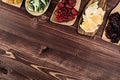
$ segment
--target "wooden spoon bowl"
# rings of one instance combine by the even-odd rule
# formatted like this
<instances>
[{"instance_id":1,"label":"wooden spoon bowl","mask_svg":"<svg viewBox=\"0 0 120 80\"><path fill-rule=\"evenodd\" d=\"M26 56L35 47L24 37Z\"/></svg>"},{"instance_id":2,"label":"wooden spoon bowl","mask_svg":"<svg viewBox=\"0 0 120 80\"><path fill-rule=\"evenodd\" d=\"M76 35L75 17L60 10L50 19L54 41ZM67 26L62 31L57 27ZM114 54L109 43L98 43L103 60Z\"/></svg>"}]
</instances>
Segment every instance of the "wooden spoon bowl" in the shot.
<instances>
[{"instance_id":1,"label":"wooden spoon bowl","mask_svg":"<svg viewBox=\"0 0 120 80\"><path fill-rule=\"evenodd\" d=\"M84 14L86 9L92 4L98 1L98 7L101 7L105 12L106 8L106 0L90 0L86 6L82 14L83 15ZM94 36L97 31L97 29L95 32L91 32L89 33L84 31L80 26L80 25L83 21L83 16L81 16L78 24L78 33L83 34L81 35ZM99 26L100 26L100 25L99 24Z\"/></svg>"},{"instance_id":2,"label":"wooden spoon bowl","mask_svg":"<svg viewBox=\"0 0 120 80\"><path fill-rule=\"evenodd\" d=\"M119 12L120 14L120 2L119 2L116 7L112 10L110 14L112 14L116 12ZM102 37L103 40L111 43L113 42L109 41L111 40L107 38L105 34L106 32L105 31L106 27L105 27ZM113 44L120 45L120 40L118 43L115 43ZM106 26L107 26L109 21L108 19Z\"/></svg>"},{"instance_id":3,"label":"wooden spoon bowl","mask_svg":"<svg viewBox=\"0 0 120 80\"><path fill-rule=\"evenodd\" d=\"M57 5L56 8L54 10L50 19L51 22L59 24L66 25L70 26L74 24L76 20L77 16L76 16L74 20L66 22L57 22L55 14L55 12L57 8ZM76 4L74 8L75 8L78 12L80 7L81 1L82 0L77 0ZM61 2L63 0L58 1Z\"/></svg>"},{"instance_id":4,"label":"wooden spoon bowl","mask_svg":"<svg viewBox=\"0 0 120 80\"><path fill-rule=\"evenodd\" d=\"M31 15L38 16L39 16L45 13L47 10L50 4L51 0L49 0L49 2L45 8L44 11L40 12L33 12L28 9L28 5L30 0L26 0L25 3L25 7L29 14L30 12Z\"/></svg>"}]
</instances>

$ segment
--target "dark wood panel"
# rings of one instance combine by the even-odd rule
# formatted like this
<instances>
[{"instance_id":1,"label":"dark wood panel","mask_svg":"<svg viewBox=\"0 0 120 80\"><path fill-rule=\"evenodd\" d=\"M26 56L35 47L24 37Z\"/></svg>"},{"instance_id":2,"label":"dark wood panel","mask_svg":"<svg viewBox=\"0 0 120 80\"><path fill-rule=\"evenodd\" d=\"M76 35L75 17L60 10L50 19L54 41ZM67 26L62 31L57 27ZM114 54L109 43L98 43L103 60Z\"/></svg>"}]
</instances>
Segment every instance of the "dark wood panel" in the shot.
<instances>
[{"instance_id":1,"label":"dark wood panel","mask_svg":"<svg viewBox=\"0 0 120 80\"><path fill-rule=\"evenodd\" d=\"M27 78L28 80L31 79L40 80L40 79L44 80L48 80L46 77L47 75L49 78L49 80L53 80L60 78L60 80L63 80L67 78L75 80L102 80L100 79L105 80L107 79L112 80L119 80L119 68L115 68L117 67L117 63L111 61L112 65L107 66L109 65L106 64L110 63L109 61L104 59L104 67L103 65L102 67L103 63L101 65L100 63L103 59L99 59L99 64L95 64L91 63L90 62L83 59L78 58L70 55L64 54L64 55L58 52L55 53L53 50L53 53L45 54L41 55L41 58L35 57L32 56L27 53L20 53L14 50L11 49L6 51L0 50L2 56L0 56L0 59L1 63L0 67L4 69L4 68L8 70L9 73L8 73L6 78L8 78L8 79L15 73L14 77L15 76L17 77L21 76L20 80L23 78L23 80ZM46 73L46 75L43 75L41 76L39 75L44 73ZM50 76L56 77L54 79L49 77ZM11 80L18 80L13 78L13 76ZM63 67L64 68L59 68L59 67ZM11 75L8 76L8 74L9 74ZM10 58L12 59L7 59ZM40 72L43 71L42 73ZM114 63L114 65L112 64ZM3 75L2 77L4 77ZM7 57L9 58L6 58ZM105 68L106 67L108 68ZM114 70L111 70L112 69ZM45 76L45 79L44 78ZM75 77L77 78L74 78Z\"/></svg>"},{"instance_id":2,"label":"dark wood panel","mask_svg":"<svg viewBox=\"0 0 120 80\"><path fill-rule=\"evenodd\" d=\"M61 74L65 76L68 75L72 75L72 78L77 78L74 80L90 80L88 79L97 80L106 80L106 78L110 80L119 80L120 70L120 58L119 60L120 55L117 53L112 52L112 54L105 54L98 52L93 51L93 54L90 50L90 52L82 53L84 52L78 52L79 56L75 56L71 55L68 53L63 52L54 50L55 49L49 48L47 51L40 55L36 54L38 50L35 48L39 47L35 45L39 43L34 43L32 42L22 38L18 37L15 35L13 35L4 31L0 31L1 37L0 35L1 48L2 48L7 52L6 57L8 57L13 59L25 65L23 66L30 66L31 68L30 64L32 64L32 67L36 68L37 65L37 69L42 66L45 68L45 69L42 70L47 71L49 71L49 69L53 71L53 73L57 74ZM11 49L14 49L20 51L21 53L18 52ZM9 40L7 39L11 38L14 40ZM24 73L23 75L29 75ZM15 63L13 68L16 66ZM21 45L19 48L18 46L21 44ZM0 58L2 60L3 60L4 56L3 58ZM24 72L20 72L21 74ZM71 79L71 76L67 76L70 77ZM36 77L33 78L37 79ZM34 45L32 45L32 43L34 44ZM9 53L10 51L11 53L11 54ZM2 54L2 55L6 56L3 54ZM4 66L3 63L2 65ZM8 64L7 66L9 67ZM16 67L15 69L17 70ZM31 76L30 74L29 76ZM19 67L18 68L19 70ZM47 70L46 69L47 68Z\"/></svg>"},{"instance_id":3,"label":"dark wood panel","mask_svg":"<svg viewBox=\"0 0 120 80\"><path fill-rule=\"evenodd\" d=\"M24 3L20 9L0 2L0 56L0 71L1 75L0 76L2 80L70 80L120 80L120 46L117 46L110 43L108 43L102 40L101 39L102 32L104 28L105 22L104 23L95 36L96 37L89 37L80 35L76 32L78 19L77 19L76 23L72 26L64 26L55 24L50 22L49 19L54 8L58 0L52 0L52 2L48 10L44 15L37 17L31 16L33 15L28 14L24 7ZM119 0L113 1L115 0L107 0L107 6L108 4L107 10L108 10L106 15L105 20L106 21L108 15L110 11L116 4ZM81 12L83 9L88 0L82 0L82 4L78 18L81 16ZM113 3L112 5L110 4Z\"/></svg>"}]
</instances>

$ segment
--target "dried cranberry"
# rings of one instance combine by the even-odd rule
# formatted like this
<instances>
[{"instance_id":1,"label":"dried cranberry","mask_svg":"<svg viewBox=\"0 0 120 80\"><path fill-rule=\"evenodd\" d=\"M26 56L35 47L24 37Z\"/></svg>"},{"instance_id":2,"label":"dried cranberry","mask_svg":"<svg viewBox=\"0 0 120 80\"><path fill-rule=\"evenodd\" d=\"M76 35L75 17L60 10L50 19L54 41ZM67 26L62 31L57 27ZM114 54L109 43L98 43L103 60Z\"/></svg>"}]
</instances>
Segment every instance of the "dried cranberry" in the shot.
<instances>
[{"instance_id":1,"label":"dried cranberry","mask_svg":"<svg viewBox=\"0 0 120 80\"><path fill-rule=\"evenodd\" d=\"M74 7L72 10L72 14L75 15L79 14L78 13L78 12Z\"/></svg>"},{"instance_id":2,"label":"dried cranberry","mask_svg":"<svg viewBox=\"0 0 120 80\"><path fill-rule=\"evenodd\" d=\"M70 21L74 19L76 17L73 15L69 15L68 18Z\"/></svg>"},{"instance_id":3,"label":"dried cranberry","mask_svg":"<svg viewBox=\"0 0 120 80\"><path fill-rule=\"evenodd\" d=\"M65 7L69 8L73 8L68 4L66 4Z\"/></svg>"},{"instance_id":4,"label":"dried cranberry","mask_svg":"<svg viewBox=\"0 0 120 80\"><path fill-rule=\"evenodd\" d=\"M67 1L69 0L63 0L60 2L65 3L69 2Z\"/></svg>"},{"instance_id":5,"label":"dried cranberry","mask_svg":"<svg viewBox=\"0 0 120 80\"><path fill-rule=\"evenodd\" d=\"M62 14L67 14L68 11L67 8L63 7L65 8L61 8Z\"/></svg>"},{"instance_id":6,"label":"dried cranberry","mask_svg":"<svg viewBox=\"0 0 120 80\"><path fill-rule=\"evenodd\" d=\"M76 0L69 0L69 5L73 7L76 5Z\"/></svg>"},{"instance_id":7,"label":"dried cranberry","mask_svg":"<svg viewBox=\"0 0 120 80\"><path fill-rule=\"evenodd\" d=\"M64 22L68 22L69 20L67 16L63 18Z\"/></svg>"},{"instance_id":8,"label":"dried cranberry","mask_svg":"<svg viewBox=\"0 0 120 80\"><path fill-rule=\"evenodd\" d=\"M63 18L60 16L56 16L57 21L59 22L63 22Z\"/></svg>"},{"instance_id":9,"label":"dried cranberry","mask_svg":"<svg viewBox=\"0 0 120 80\"><path fill-rule=\"evenodd\" d=\"M78 12L74 7L76 3L76 0L63 0L59 3L58 3L57 7L58 7L55 12L56 18L58 22L67 22L73 20L78 13Z\"/></svg>"},{"instance_id":10,"label":"dried cranberry","mask_svg":"<svg viewBox=\"0 0 120 80\"><path fill-rule=\"evenodd\" d=\"M59 9L56 9L55 14L56 15L61 15L62 13L63 12Z\"/></svg>"},{"instance_id":11,"label":"dried cranberry","mask_svg":"<svg viewBox=\"0 0 120 80\"><path fill-rule=\"evenodd\" d=\"M63 8L64 6L65 5L61 2L59 3L58 3L57 7L59 8Z\"/></svg>"}]
</instances>

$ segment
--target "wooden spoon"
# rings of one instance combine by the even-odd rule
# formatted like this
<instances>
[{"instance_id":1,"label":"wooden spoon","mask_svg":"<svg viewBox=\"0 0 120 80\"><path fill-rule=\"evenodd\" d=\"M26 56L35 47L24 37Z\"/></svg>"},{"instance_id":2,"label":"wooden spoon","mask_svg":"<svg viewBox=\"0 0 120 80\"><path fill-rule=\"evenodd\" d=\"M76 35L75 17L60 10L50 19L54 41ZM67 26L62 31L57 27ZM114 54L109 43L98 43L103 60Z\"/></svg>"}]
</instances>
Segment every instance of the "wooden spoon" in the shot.
<instances>
[{"instance_id":1,"label":"wooden spoon","mask_svg":"<svg viewBox=\"0 0 120 80\"><path fill-rule=\"evenodd\" d=\"M45 11L39 12L33 12L28 9L28 5L30 0L26 0L25 3L25 7L29 14L30 12L31 15L38 16L39 16L45 13L47 10L50 4L51 0L49 0L49 1L47 5L44 10Z\"/></svg>"},{"instance_id":2,"label":"wooden spoon","mask_svg":"<svg viewBox=\"0 0 120 80\"><path fill-rule=\"evenodd\" d=\"M119 12L120 14L120 1L117 6L112 10L110 14L112 14L116 12ZM107 38L105 34L105 29L102 36L102 39L108 42L113 43L110 41L111 40ZM113 44L120 45L120 40L118 43L115 43ZM108 19L106 26L107 26L109 21ZM105 28L106 28L106 27L105 26Z\"/></svg>"},{"instance_id":3,"label":"wooden spoon","mask_svg":"<svg viewBox=\"0 0 120 80\"><path fill-rule=\"evenodd\" d=\"M22 1L18 4L11 4L6 1L8 0L2 0L2 2L6 3L19 8L21 7L23 0L20 0Z\"/></svg>"},{"instance_id":4,"label":"wooden spoon","mask_svg":"<svg viewBox=\"0 0 120 80\"><path fill-rule=\"evenodd\" d=\"M76 20L77 16L76 16L74 20L66 22L57 22L55 14L55 12L57 8L57 5L56 8L54 10L50 19L51 22L59 24L66 25L70 26L74 24ZM78 12L80 7L81 1L82 0L77 0L76 4L74 8L75 8ZM58 1L61 2L63 0Z\"/></svg>"},{"instance_id":5,"label":"wooden spoon","mask_svg":"<svg viewBox=\"0 0 120 80\"><path fill-rule=\"evenodd\" d=\"M98 1L98 7L102 8L105 12L106 8L106 0L90 0L86 6L82 14L84 14L86 9L92 4ZM83 21L83 16L81 16L78 24L78 33L89 36L94 36L97 31L97 30L94 32L89 33L84 31L80 26L80 25ZM99 24L99 26L100 26L100 25Z\"/></svg>"}]
</instances>

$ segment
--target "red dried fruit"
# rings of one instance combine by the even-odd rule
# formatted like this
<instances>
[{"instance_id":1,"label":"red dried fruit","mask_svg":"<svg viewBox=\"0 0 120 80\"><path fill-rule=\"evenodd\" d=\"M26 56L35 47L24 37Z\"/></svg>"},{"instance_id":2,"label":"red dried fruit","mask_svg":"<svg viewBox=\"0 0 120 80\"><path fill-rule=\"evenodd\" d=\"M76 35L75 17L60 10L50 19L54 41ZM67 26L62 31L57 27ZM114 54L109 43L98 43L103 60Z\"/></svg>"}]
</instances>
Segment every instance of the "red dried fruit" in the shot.
<instances>
[{"instance_id":1,"label":"red dried fruit","mask_svg":"<svg viewBox=\"0 0 120 80\"><path fill-rule=\"evenodd\" d=\"M63 7L65 8L61 8L62 14L67 14L68 11L67 8Z\"/></svg>"},{"instance_id":2,"label":"red dried fruit","mask_svg":"<svg viewBox=\"0 0 120 80\"><path fill-rule=\"evenodd\" d=\"M74 19L76 17L73 15L69 15L68 18L70 21Z\"/></svg>"},{"instance_id":3,"label":"red dried fruit","mask_svg":"<svg viewBox=\"0 0 120 80\"><path fill-rule=\"evenodd\" d=\"M75 15L79 14L78 13L78 12L74 7L72 10L72 14Z\"/></svg>"},{"instance_id":4,"label":"red dried fruit","mask_svg":"<svg viewBox=\"0 0 120 80\"><path fill-rule=\"evenodd\" d=\"M56 9L55 13L56 17L58 14L58 16L62 14L62 11L60 9Z\"/></svg>"},{"instance_id":5,"label":"red dried fruit","mask_svg":"<svg viewBox=\"0 0 120 80\"><path fill-rule=\"evenodd\" d=\"M68 16L66 19L65 17L63 18L64 22L65 22L69 21Z\"/></svg>"},{"instance_id":6,"label":"red dried fruit","mask_svg":"<svg viewBox=\"0 0 120 80\"><path fill-rule=\"evenodd\" d=\"M58 22L67 22L72 20L76 18L75 17L78 13L78 12L74 7L76 3L76 0L62 0L59 4L58 2L57 8L55 12L56 18Z\"/></svg>"},{"instance_id":7,"label":"red dried fruit","mask_svg":"<svg viewBox=\"0 0 120 80\"><path fill-rule=\"evenodd\" d=\"M69 0L69 5L73 7L76 5L76 0Z\"/></svg>"},{"instance_id":8,"label":"red dried fruit","mask_svg":"<svg viewBox=\"0 0 120 80\"><path fill-rule=\"evenodd\" d=\"M58 10L60 9L56 9L54 14L57 16L58 14Z\"/></svg>"},{"instance_id":9,"label":"red dried fruit","mask_svg":"<svg viewBox=\"0 0 120 80\"><path fill-rule=\"evenodd\" d=\"M57 21L59 22L63 22L63 18L60 16L56 16Z\"/></svg>"},{"instance_id":10,"label":"red dried fruit","mask_svg":"<svg viewBox=\"0 0 120 80\"><path fill-rule=\"evenodd\" d=\"M68 4L66 4L65 7L69 8L73 8Z\"/></svg>"},{"instance_id":11,"label":"red dried fruit","mask_svg":"<svg viewBox=\"0 0 120 80\"><path fill-rule=\"evenodd\" d=\"M69 2L67 1L69 0L63 0L60 2L65 3Z\"/></svg>"},{"instance_id":12,"label":"red dried fruit","mask_svg":"<svg viewBox=\"0 0 120 80\"><path fill-rule=\"evenodd\" d=\"M59 8L63 8L64 6L65 5L61 2L59 3L58 3L57 7Z\"/></svg>"}]
</instances>

